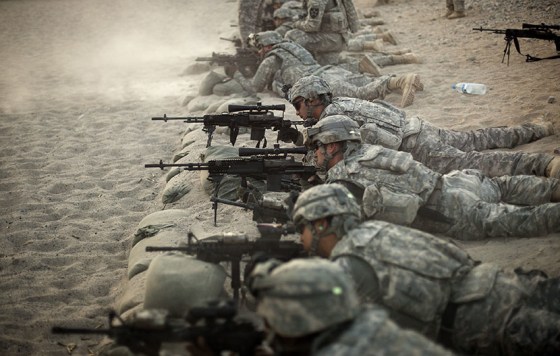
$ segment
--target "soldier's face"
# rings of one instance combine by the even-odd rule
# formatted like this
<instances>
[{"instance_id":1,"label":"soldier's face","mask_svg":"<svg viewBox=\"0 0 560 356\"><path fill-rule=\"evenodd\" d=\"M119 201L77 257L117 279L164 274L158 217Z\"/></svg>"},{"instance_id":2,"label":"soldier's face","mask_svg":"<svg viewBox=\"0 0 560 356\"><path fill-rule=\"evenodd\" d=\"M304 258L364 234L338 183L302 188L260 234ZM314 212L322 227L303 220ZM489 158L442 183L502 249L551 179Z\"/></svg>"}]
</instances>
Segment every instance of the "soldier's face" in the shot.
<instances>
[{"instance_id":1,"label":"soldier's face","mask_svg":"<svg viewBox=\"0 0 560 356\"><path fill-rule=\"evenodd\" d=\"M303 97L297 97L292 103L296 111L296 114L300 117L304 119L307 119L308 108Z\"/></svg>"},{"instance_id":2,"label":"soldier's face","mask_svg":"<svg viewBox=\"0 0 560 356\"><path fill-rule=\"evenodd\" d=\"M328 258L337 242L336 236L332 234L320 237L316 252L319 257ZM306 224L303 228L300 238L302 244L305 251L309 252L311 249L313 238L313 233L310 225ZM313 223L316 231L324 231L328 226L326 219L321 219L314 222Z\"/></svg>"}]
</instances>

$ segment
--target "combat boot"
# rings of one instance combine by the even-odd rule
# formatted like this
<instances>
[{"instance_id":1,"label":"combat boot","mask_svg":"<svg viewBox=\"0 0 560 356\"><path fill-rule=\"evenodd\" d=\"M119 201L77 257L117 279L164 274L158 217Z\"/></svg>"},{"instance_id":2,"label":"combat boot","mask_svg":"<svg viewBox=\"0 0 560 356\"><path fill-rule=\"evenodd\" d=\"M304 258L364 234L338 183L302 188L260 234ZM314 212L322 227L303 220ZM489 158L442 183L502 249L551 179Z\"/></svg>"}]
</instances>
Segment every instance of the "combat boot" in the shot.
<instances>
[{"instance_id":1,"label":"combat boot","mask_svg":"<svg viewBox=\"0 0 560 356\"><path fill-rule=\"evenodd\" d=\"M377 77L381 76L381 71L379 66L375 63L373 59L366 54L362 58L359 62L359 66L358 67L360 72L363 73L368 73L373 75Z\"/></svg>"},{"instance_id":2,"label":"combat boot","mask_svg":"<svg viewBox=\"0 0 560 356\"><path fill-rule=\"evenodd\" d=\"M400 89L402 92L401 107L405 107L409 106L413 103L416 90L423 89L423 84L421 83L419 75L415 74L408 74L397 77L394 77L389 79L388 86L388 90L393 90Z\"/></svg>"},{"instance_id":3,"label":"combat boot","mask_svg":"<svg viewBox=\"0 0 560 356\"><path fill-rule=\"evenodd\" d=\"M446 12L442 17L448 18L448 17L454 13L454 10L452 8L448 8Z\"/></svg>"},{"instance_id":4,"label":"combat boot","mask_svg":"<svg viewBox=\"0 0 560 356\"><path fill-rule=\"evenodd\" d=\"M387 31L380 34L384 42L387 42L394 45L397 45L397 42L395 38L391 32L389 31Z\"/></svg>"},{"instance_id":5,"label":"combat boot","mask_svg":"<svg viewBox=\"0 0 560 356\"><path fill-rule=\"evenodd\" d=\"M560 179L560 156L555 156L549 163L546 168L545 171L545 176L548 177L553 178Z\"/></svg>"},{"instance_id":6,"label":"combat boot","mask_svg":"<svg viewBox=\"0 0 560 356\"><path fill-rule=\"evenodd\" d=\"M363 49L366 50L372 50L378 52L382 52L383 50L383 39L378 39L374 41L365 41L363 44Z\"/></svg>"},{"instance_id":7,"label":"combat boot","mask_svg":"<svg viewBox=\"0 0 560 356\"><path fill-rule=\"evenodd\" d=\"M453 13L448 16L447 15L447 19L453 19L465 17L466 15L464 11L454 11Z\"/></svg>"}]
</instances>

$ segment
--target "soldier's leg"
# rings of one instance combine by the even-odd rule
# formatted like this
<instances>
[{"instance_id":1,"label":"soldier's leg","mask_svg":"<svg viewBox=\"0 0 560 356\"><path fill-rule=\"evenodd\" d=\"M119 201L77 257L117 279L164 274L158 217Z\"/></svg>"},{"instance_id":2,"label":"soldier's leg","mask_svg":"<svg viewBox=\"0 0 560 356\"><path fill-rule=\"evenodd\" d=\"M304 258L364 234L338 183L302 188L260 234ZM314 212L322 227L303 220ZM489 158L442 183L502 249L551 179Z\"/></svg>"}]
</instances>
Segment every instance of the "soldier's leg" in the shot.
<instances>
[{"instance_id":1,"label":"soldier's leg","mask_svg":"<svg viewBox=\"0 0 560 356\"><path fill-rule=\"evenodd\" d=\"M453 0L453 2L454 12L447 16L448 19L453 19L458 18L465 17L464 0Z\"/></svg>"},{"instance_id":2,"label":"soldier's leg","mask_svg":"<svg viewBox=\"0 0 560 356\"><path fill-rule=\"evenodd\" d=\"M294 41L312 53L327 52L340 52L345 49L346 45L341 34L331 33L309 33L298 29L294 29L287 32L285 36L286 39Z\"/></svg>"},{"instance_id":3,"label":"soldier's leg","mask_svg":"<svg viewBox=\"0 0 560 356\"><path fill-rule=\"evenodd\" d=\"M517 275L511 271L499 271L495 276L495 281L493 286L483 298L462 303L458 305L453 323L452 338L455 348L468 354L482 354L527 355L546 354L552 350L557 350L560 345L560 315L536 308L529 307L526 303L527 292ZM480 288L479 293L484 292Z\"/></svg>"},{"instance_id":4,"label":"soldier's leg","mask_svg":"<svg viewBox=\"0 0 560 356\"><path fill-rule=\"evenodd\" d=\"M522 307L514 313L504 329L504 351L509 355L552 355L557 354L560 350L560 315L544 310L526 307Z\"/></svg>"},{"instance_id":5,"label":"soldier's leg","mask_svg":"<svg viewBox=\"0 0 560 356\"><path fill-rule=\"evenodd\" d=\"M438 128L424 122L423 125L423 130L429 130L431 134L439 136L441 141L449 145L457 148L463 151L479 151L497 148L512 148L524 144L529 143L554 134L552 123L546 122L542 124L529 123L518 126L486 128L470 131L457 131Z\"/></svg>"},{"instance_id":6,"label":"soldier's leg","mask_svg":"<svg viewBox=\"0 0 560 356\"><path fill-rule=\"evenodd\" d=\"M529 206L522 206L503 203L502 199L519 202L525 198L525 204L542 201L551 195L550 189L558 189L558 180L550 179L551 184L540 186L534 186L524 181L528 193L518 192L522 188L514 183L514 187L510 188L491 179L486 178L478 171L455 171L442 177L441 193L437 195L432 194L425 207L436 211L450 220L447 230L440 227L439 232L464 240L473 240L496 237L528 237L541 236L555 232L560 232L560 203L551 203ZM525 178L539 179L540 178L521 176Z\"/></svg>"},{"instance_id":7,"label":"soldier's leg","mask_svg":"<svg viewBox=\"0 0 560 356\"><path fill-rule=\"evenodd\" d=\"M341 96L358 98L366 100L383 99L388 92L389 94L388 83L391 78L390 76L385 75L375 78L367 76L353 74L340 68L332 67L319 74L324 79L330 84L334 96L337 97Z\"/></svg>"},{"instance_id":8,"label":"soldier's leg","mask_svg":"<svg viewBox=\"0 0 560 356\"><path fill-rule=\"evenodd\" d=\"M560 180L552 178L545 178L523 175L518 176L505 176L490 178L482 178L482 191L487 191L490 186L497 186L501 195L499 200L507 203L521 205L536 205L548 203L554 200L553 197L560 188ZM482 194L483 199L490 202L492 198L488 199Z\"/></svg>"},{"instance_id":9,"label":"soldier's leg","mask_svg":"<svg viewBox=\"0 0 560 356\"><path fill-rule=\"evenodd\" d=\"M454 4L453 0L446 0L446 6L447 10L444 16L445 17L447 17L451 15L454 11Z\"/></svg>"},{"instance_id":10,"label":"soldier's leg","mask_svg":"<svg viewBox=\"0 0 560 356\"><path fill-rule=\"evenodd\" d=\"M422 121L422 130L417 134L404 139L401 149L412 154L414 159L423 163L432 169L441 173L447 173L453 170L470 169L479 169L486 175L492 177L506 175L526 175L549 176L547 170L554 157L548 154L540 153L508 152L502 151L484 152L472 151L472 145L461 145L461 140L467 141L472 137L471 133L446 130L441 130ZM467 147L463 151L461 147Z\"/></svg>"}]
</instances>

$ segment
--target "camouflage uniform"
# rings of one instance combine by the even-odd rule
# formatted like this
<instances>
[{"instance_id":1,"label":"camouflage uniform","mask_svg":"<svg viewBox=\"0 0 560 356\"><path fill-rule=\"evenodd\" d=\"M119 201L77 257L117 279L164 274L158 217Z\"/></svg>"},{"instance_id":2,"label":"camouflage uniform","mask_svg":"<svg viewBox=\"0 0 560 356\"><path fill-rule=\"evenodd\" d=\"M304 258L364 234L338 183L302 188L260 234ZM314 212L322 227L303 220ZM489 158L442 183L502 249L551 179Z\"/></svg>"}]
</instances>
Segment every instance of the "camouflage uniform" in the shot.
<instances>
[{"instance_id":1,"label":"camouflage uniform","mask_svg":"<svg viewBox=\"0 0 560 356\"><path fill-rule=\"evenodd\" d=\"M306 5L307 15L305 19L294 22L293 25L294 29L286 33L286 39L294 41L310 51L320 64L336 64L338 60L338 54L345 49L347 41L347 34L352 27L354 33L360 27L357 24L357 16L353 5L352 0L308 0Z\"/></svg>"},{"instance_id":2,"label":"camouflage uniform","mask_svg":"<svg viewBox=\"0 0 560 356\"><path fill-rule=\"evenodd\" d=\"M326 344L316 343L312 355L330 356L335 355L437 355L452 355L452 353L429 341L414 331L402 329L388 317L387 312L378 307L364 306L354 321L344 330L339 334L334 334L330 329L322 333L317 337ZM333 335L337 337L333 342Z\"/></svg>"},{"instance_id":3,"label":"camouflage uniform","mask_svg":"<svg viewBox=\"0 0 560 356\"><path fill-rule=\"evenodd\" d=\"M355 74L345 69L334 66L320 66L308 51L296 43L285 41L273 46L272 50L267 54L260 64L255 75L252 79L247 79L238 72L234 73L234 78L240 82L244 89L250 92L261 92L270 85L278 95L285 96L281 89L284 84L293 84L300 78L312 74L320 77L328 82L337 96L347 96L370 100L383 97L389 92L388 85L390 76L383 76L374 78L361 74Z\"/></svg>"},{"instance_id":4,"label":"camouflage uniform","mask_svg":"<svg viewBox=\"0 0 560 356\"><path fill-rule=\"evenodd\" d=\"M409 154L374 145L361 145L361 147L351 150L346 158L328 170L327 182L342 180L357 183L364 187L363 204L367 217L395 222L404 225L412 224L422 230L441 233L461 239L468 240L510 236L540 236L555 232L560 232L560 203L550 203L551 196L560 183L559 179L528 176L506 176L491 178L486 177L476 170L454 171L445 175L437 173L418 162Z\"/></svg>"},{"instance_id":5,"label":"camouflage uniform","mask_svg":"<svg viewBox=\"0 0 560 356\"><path fill-rule=\"evenodd\" d=\"M275 334L295 340L307 338L314 333L307 355L316 355L451 355L451 353L413 331L400 329L388 316L387 312L377 307L369 306L360 306L354 289L346 277L342 269L335 264L322 259L302 259L290 261L271 270L270 262L258 265L251 275L251 291L257 295L258 304L257 313L262 316ZM275 350L279 355L293 350L282 349L282 342L274 342Z\"/></svg>"},{"instance_id":6,"label":"camouflage uniform","mask_svg":"<svg viewBox=\"0 0 560 356\"><path fill-rule=\"evenodd\" d=\"M501 355L524 355L553 353L560 349L560 315L557 311L531 305L529 297L532 293L526 276L510 271L504 271L491 264L475 265L466 252L455 245L433 236L416 230L380 221L373 221L364 223L349 232L334 248L331 258L340 265L361 285L357 290L367 290L367 294L361 296L362 300L382 304L391 311L391 318L402 327L414 329L443 342L460 352L468 354ZM560 284L555 279L556 289Z\"/></svg>"},{"instance_id":7,"label":"camouflage uniform","mask_svg":"<svg viewBox=\"0 0 560 356\"><path fill-rule=\"evenodd\" d=\"M327 184L311 188L300 195L293 208L293 220L297 227L306 226L310 229L313 239L330 239L335 242L334 247L323 251L323 256L330 258L350 275L355 287L362 302L380 304L389 310L391 318L402 327L413 329L440 341L462 353L472 354L509 355L554 354L560 348L560 279L549 279L542 271L505 271L494 265L477 263L462 249L453 243L421 231L381 221L371 221L355 223L361 214L360 207L356 199L341 184ZM328 221L321 230L314 230L315 221Z\"/></svg>"},{"instance_id":8,"label":"camouflage uniform","mask_svg":"<svg viewBox=\"0 0 560 356\"><path fill-rule=\"evenodd\" d=\"M517 175L532 175L545 176L545 168L554 159L552 155L541 153L507 152L478 152L496 148L510 148L537 140L551 133L543 126L529 123L520 126L488 128L464 132L438 128L417 117L408 118L403 110L382 101L371 102L353 98L336 97L322 112L321 118L332 115L343 114L355 120L362 128L362 138L364 143L381 145L385 147L411 153L414 159L421 162L431 169L440 173L447 173L453 170L472 168L478 169L488 176Z\"/></svg>"}]
</instances>

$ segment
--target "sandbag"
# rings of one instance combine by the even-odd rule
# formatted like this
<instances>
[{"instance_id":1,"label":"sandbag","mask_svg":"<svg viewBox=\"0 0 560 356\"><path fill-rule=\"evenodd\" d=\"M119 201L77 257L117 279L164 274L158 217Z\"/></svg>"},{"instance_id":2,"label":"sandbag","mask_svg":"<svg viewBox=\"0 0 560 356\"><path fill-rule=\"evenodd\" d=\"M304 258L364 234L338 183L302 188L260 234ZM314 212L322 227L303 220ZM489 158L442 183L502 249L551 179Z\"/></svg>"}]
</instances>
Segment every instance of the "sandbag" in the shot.
<instances>
[{"instance_id":1,"label":"sandbag","mask_svg":"<svg viewBox=\"0 0 560 356\"><path fill-rule=\"evenodd\" d=\"M129 279L133 277L137 274L146 270L151 262L153 258L157 256L160 252L146 252L146 246L166 247L167 246L171 247L176 246L180 243L186 241L186 236L184 231L178 231L170 228L168 229L160 230L157 234L151 237L143 239L133 246L129 254L128 263L128 277Z\"/></svg>"},{"instance_id":2,"label":"sandbag","mask_svg":"<svg viewBox=\"0 0 560 356\"><path fill-rule=\"evenodd\" d=\"M171 316L181 317L188 313L190 307L203 305L208 302L225 296L224 285L226 273L222 266L201 261L182 253L169 253L155 257L147 270L146 287L144 298L144 306L147 310L151 308L168 310Z\"/></svg>"},{"instance_id":3,"label":"sandbag","mask_svg":"<svg viewBox=\"0 0 560 356\"><path fill-rule=\"evenodd\" d=\"M160 230L173 228L188 234L190 226L190 214L187 210L179 209L169 209L167 210L158 211L148 215L141 220L134 235L133 242L133 246L144 238L156 235Z\"/></svg>"},{"instance_id":4,"label":"sandbag","mask_svg":"<svg viewBox=\"0 0 560 356\"><path fill-rule=\"evenodd\" d=\"M213 89L215 85L222 82L228 78L226 75L217 73L214 71L210 71L202 80L199 86L199 95L204 96L208 96L213 94Z\"/></svg>"}]
</instances>

